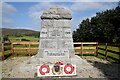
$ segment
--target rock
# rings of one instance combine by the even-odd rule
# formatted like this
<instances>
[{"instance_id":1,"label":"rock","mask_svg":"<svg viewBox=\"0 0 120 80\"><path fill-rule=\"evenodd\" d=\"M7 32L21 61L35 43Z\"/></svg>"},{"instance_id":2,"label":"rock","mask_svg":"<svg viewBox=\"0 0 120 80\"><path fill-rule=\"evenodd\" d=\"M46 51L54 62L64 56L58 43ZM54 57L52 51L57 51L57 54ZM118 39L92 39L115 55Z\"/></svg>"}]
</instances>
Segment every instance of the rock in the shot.
<instances>
[{"instance_id":1,"label":"rock","mask_svg":"<svg viewBox=\"0 0 120 80\"><path fill-rule=\"evenodd\" d=\"M72 19L72 17L70 11L67 10L62 7L58 6L54 6L49 9L44 11L41 17L41 19Z\"/></svg>"}]
</instances>

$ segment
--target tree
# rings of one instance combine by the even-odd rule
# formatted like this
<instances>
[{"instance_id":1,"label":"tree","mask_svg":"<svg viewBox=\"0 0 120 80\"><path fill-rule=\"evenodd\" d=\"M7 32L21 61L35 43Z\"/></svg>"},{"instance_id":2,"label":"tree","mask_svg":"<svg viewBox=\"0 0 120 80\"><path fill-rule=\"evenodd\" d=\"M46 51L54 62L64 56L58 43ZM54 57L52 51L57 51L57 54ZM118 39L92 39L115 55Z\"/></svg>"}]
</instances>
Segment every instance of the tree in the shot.
<instances>
[{"instance_id":1,"label":"tree","mask_svg":"<svg viewBox=\"0 0 120 80\"><path fill-rule=\"evenodd\" d=\"M79 42L83 41L81 42L86 41L84 42L88 41L92 41L103 42L116 43L120 43L120 6L116 7L115 9L109 10L108 10L101 12L96 13L96 16L91 18L92 19L86 19L81 22L81 24L79 24L79 28L77 29L75 30L77 31L73 31L73 40L76 41L81 41Z\"/></svg>"},{"instance_id":2,"label":"tree","mask_svg":"<svg viewBox=\"0 0 120 80\"><path fill-rule=\"evenodd\" d=\"M9 41L10 43L9 37L8 39L8 35L6 35L4 36L3 34L2 38L2 42Z\"/></svg>"}]
</instances>

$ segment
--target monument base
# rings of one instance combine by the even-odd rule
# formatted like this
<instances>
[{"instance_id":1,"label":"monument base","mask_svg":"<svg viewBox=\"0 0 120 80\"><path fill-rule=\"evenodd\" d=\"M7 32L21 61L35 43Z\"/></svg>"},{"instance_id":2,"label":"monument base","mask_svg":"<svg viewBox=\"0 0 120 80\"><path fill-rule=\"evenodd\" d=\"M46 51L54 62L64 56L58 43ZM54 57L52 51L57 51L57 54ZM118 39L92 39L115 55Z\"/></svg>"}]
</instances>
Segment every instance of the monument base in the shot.
<instances>
[{"instance_id":1,"label":"monument base","mask_svg":"<svg viewBox=\"0 0 120 80\"><path fill-rule=\"evenodd\" d=\"M76 56L73 58L65 59L67 58L38 58L35 56L31 57L30 59L25 61L22 63L18 65L17 66L17 72L15 68L12 73L15 73L17 74L13 77L16 78L14 77L19 78L32 78L37 77L37 66L43 65L44 64L49 65L53 65L57 62L59 61L63 63L64 64L68 64L68 63L76 65L77 74L79 74L79 72L77 72L83 70L88 69L88 70L92 68L92 67L87 61L83 59L78 56L74 55ZM72 77L74 78L75 77L79 77L77 75L75 76ZM15 74L11 74L13 75Z\"/></svg>"}]
</instances>

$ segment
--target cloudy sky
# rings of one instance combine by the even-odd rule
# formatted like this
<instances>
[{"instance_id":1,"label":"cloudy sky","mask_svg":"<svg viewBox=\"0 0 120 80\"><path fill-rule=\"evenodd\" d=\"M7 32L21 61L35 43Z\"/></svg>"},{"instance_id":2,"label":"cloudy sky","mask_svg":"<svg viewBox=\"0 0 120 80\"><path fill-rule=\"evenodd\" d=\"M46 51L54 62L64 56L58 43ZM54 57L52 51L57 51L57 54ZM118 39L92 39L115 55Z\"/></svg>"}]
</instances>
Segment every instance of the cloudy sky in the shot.
<instances>
[{"instance_id":1,"label":"cloudy sky","mask_svg":"<svg viewBox=\"0 0 120 80\"><path fill-rule=\"evenodd\" d=\"M77 27L78 29L78 24L83 20L87 18L88 18L92 17L96 15L96 12L101 12L106 10L107 9L112 9L116 7L117 6L117 2L4 2L2 5L2 26L3 28L22 29L29 29L39 31L40 29L40 21L41 23L40 17L42 13L44 10L49 8L54 5L58 5L62 6L67 9L71 11L73 17L72 20L72 32L74 29L75 31Z\"/></svg>"}]
</instances>

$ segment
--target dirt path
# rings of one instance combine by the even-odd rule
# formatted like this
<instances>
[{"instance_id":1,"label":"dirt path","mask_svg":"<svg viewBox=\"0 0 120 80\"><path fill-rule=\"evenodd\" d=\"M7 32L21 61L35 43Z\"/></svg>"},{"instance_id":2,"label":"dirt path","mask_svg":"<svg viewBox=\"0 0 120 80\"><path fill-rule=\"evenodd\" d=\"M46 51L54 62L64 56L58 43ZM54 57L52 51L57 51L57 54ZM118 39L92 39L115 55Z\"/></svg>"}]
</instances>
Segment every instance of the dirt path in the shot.
<instances>
[{"instance_id":1,"label":"dirt path","mask_svg":"<svg viewBox=\"0 0 120 80\"><path fill-rule=\"evenodd\" d=\"M94 67L91 69L89 69L79 70L77 73L78 76L76 77L83 78L118 78L118 73L119 75L118 68L119 67L118 64L113 64L112 62L112 64L108 61L101 59L98 58L93 56L86 56L82 58L85 59L86 59L88 63L92 66ZM16 66L21 63L25 61L26 60L30 59L30 57L15 57L4 61L3 60L2 67L2 76L6 78L12 77L12 78L16 77L17 73L16 75L11 75L13 69L16 69L17 72L17 70Z\"/></svg>"}]
</instances>

